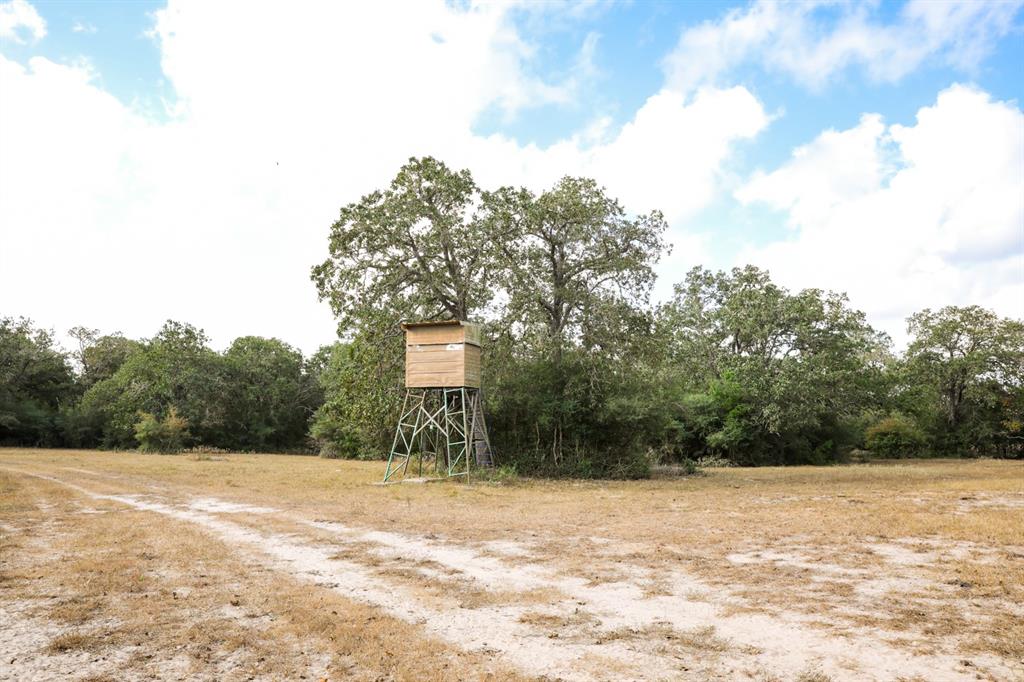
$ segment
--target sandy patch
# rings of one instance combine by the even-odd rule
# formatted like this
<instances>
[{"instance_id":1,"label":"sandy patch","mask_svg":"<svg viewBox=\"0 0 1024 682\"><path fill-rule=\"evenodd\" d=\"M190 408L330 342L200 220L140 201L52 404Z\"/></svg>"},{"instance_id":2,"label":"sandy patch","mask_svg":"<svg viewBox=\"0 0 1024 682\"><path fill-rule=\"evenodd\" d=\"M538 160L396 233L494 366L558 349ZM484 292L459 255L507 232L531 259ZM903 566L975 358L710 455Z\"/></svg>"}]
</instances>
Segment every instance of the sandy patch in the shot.
<instances>
[{"instance_id":1,"label":"sandy patch","mask_svg":"<svg viewBox=\"0 0 1024 682\"><path fill-rule=\"evenodd\" d=\"M528 557L532 555L532 551L523 545L508 541L500 540L480 542L479 547L488 552L503 556L513 557L517 558Z\"/></svg>"},{"instance_id":2,"label":"sandy patch","mask_svg":"<svg viewBox=\"0 0 1024 682\"><path fill-rule=\"evenodd\" d=\"M57 467L62 470L85 474L91 476L103 478L118 479L123 477L117 474L98 472L86 469L73 467Z\"/></svg>"},{"instance_id":3,"label":"sandy patch","mask_svg":"<svg viewBox=\"0 0 1024 682\"><path fill-rule=\"evenodd\" d=\"M957 506L956 513L969 513L975 510L987 508L1020 509L1024 509L1024 494L1018 495L990 495L978 493L972 495L962 496Z\"/></svg>"},{"instance_id":4,"label":"sandy patch","mask_svg":"<svg viewBox=\"0 0 1024 682\"><path fill-rule=\"evenodd\" d=\"M211 513L235 513L268 514L279 512L280 510L269 507L264 507L241 504L210 498L198 498L190 502L188 507L195 511Z\"/></svg>"},{"instance_id":5,"label":"sandy patch","mask_svg":"<svg viewBox=\"0 0 1024 682\"><path fill-rule=\"evenodd\" d=\"M849 568L822 561L817 561L798 553L791 553L768 550L757 550L755 551L728 554L726 558L731 564L743 565L769 563L776 565L800 569L822 574L832 577L837 576L861 576L866 575L867 571L863 569Z\"/></svg>"},{"instance_id":6,"label":"sandy patch","mask_svg":"<svg viewBox=\"0 0 1024 682\"><path fill-rule=\"evenodd\" d=\"M28 615L36 605L30 601L0 601L0 682L18 682L69 679L113 674L131 655L131 651L123 649L106 649L99 651L53 651L47 649L59 636L68 634L73 630ZM118 674L117 679L139 679L136 675L130 678Z\"/></svg>"}]
</instances>

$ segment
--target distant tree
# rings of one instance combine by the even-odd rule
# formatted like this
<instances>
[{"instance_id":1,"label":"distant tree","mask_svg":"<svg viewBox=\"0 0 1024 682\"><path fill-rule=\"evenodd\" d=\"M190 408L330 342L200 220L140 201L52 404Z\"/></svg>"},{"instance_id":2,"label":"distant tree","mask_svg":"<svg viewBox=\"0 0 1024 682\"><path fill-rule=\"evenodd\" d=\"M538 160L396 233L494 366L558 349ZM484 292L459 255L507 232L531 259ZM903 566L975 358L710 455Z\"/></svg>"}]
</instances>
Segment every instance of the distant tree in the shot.
<instances>
[{"instance_id":1,"label":"distant tree","mask_svg":"<svg viewBox=\"0 0 1024 682\"><path fill-rule=\"evenodd\" d=\"M83 391L100 381L111 377L133 352L139 350L141 344L118 333L107 335L100 335L99 330L78 326L69 330L68 334L78 342L78 349L71 353L80 370L79 383Z\"/></svg>"},{"instance_id":2,"label":"distant tree","mask_svg":"<svg viewBox=\"0 0 1024 682\"><path fill-rule=\"evenodd\" d=\"M385 455L388 451L401 404L403 357L404 345L382 344L361 333L355 336L351 342L334 344L320 351L326 359L318 378L324 395L324 401L313 418L311 433L323 456L372 459Z\"/></svg>"},{"instance_id":3,"label":"distant tree","mask_svg":"<svg viewBox=\"0 0 1024 682\"><path fill-rule=\"evenodd\" d=\"M77 341L79 348L71 353L71 357L77 362L84 373L86 364L84 356L85 349L94 344L99 335L99 330L83 326L77 326L68 330L68 335Z\"/></svg>"},{"instance_id":4,"label":"distant tree","mask_svg":"<svg viewBox=\"0 0 1024 682\"><path fill-rule=\"evenodd\" d=\"M0 318L0 443L22 445L55 445L60 443L59 413L62 407L73 402L75 395L74 377L67 356L56 344L51 332L35 327L29 318Z\"/></svg>"},{"instance_id":5,"label":"distant tree","mask_svg":"<svg viewBox=\"0 0 1024 682\"><path fill-rule=\"evenodd\" d=\"M97 438L104 446L129 448L135 445L134 428L138 411L150 413L162 420L173 405L189 424L192 439L202 443L216 445L230 441L227 418L228 400L226 365L222 357L208 347L208 340L203 331L190 325L169 320L154 338L144 342L139 350L131 354L112 376L91 386L83 396L80 408L81 420L99 430Z\"/></svg>"},{"instance_id":6,"label":"distant tree","mask_svg":"<svg viewBox=\"0 0 1024 682\"><path fill-rule=\"evenodd\" d=\"M225 370L227 422L224 435L234 448L262 451L285 448L297 448L302 446L307 432L307 423L319 403L320 390L305 373L302 353L279 340L249 336L236 339L224 354Z\"/></svg>"},{"instance_id":7,"label":"distant tree","mask_svg":"<svg viewBox=\"0 0 1024 682\"><path fill-rule=\"evenodd\" d=\"M404 347L399 321L410 319L469 319L479 316L495 294L492 278L494 263L489 224L479 217L480 193L468 170L455 171L433 157L409 159L385 190L375 191L342 208L340 216L331 228L328 259L313 268L312 277L322 300L328 301L337 318L339 335L353 343L344 350L332 351L331 360L320 376L326 402L317 415L312 432L325 453L341 450L379 455L387 451L382 434L394 428L392 412L398 409L400 376L394 372Z\"/></svg>"},{"instance_id":8,"label":"distant tree","mask_svg":"<svg viewBox=\"0 0 1024 682\"><path fill-rule=\"evenodd\" d=\"M862 313L849 308L846 296L809 289L794 294L772 282L768 273L752 266L714 273L696 267L676 289L675 299L661 310L661 323L671 330L670 352L681 385L693 394L683 402L681 433L688 434L686 448L702 447L746 464L831 461L839 446L855 438L849 427L865 408L883 404L885 384L881 377L888 357L888 339L868 326Z\"/></svg>"},{"instance_id":9,"label":"distant tree","mask_svg":"<svg viewBox=\"0 0 1024 682\"><path fill-rule=\"evenodd\" d=\"M936 311L924 310L908 318L908 332L913 336L906 355L910 378L931 388L938 400L942 423L933 427L939 445L945 452L962 454L970 451L984 451L1013 435L1013 418L1007 419L1024 384L1024 322L998 316L992 312L977 306L962 307L948 306Z\"/></svg>"}]
</instances>

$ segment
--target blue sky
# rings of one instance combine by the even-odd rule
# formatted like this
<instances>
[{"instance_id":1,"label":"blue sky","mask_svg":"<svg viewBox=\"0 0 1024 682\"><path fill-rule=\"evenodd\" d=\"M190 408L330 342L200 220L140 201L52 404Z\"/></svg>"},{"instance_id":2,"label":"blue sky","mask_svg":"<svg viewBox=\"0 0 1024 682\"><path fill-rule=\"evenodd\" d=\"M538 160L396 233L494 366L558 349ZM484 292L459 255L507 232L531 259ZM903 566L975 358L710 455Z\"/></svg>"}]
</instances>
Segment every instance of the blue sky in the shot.
<instances>
[{"instance_id":1,"label":"blue sky","mask_svg":"<svg viewBox=\"0 0 1024 682\"><path fill-rule=\"evenodd\" d=\"M570 73L588 36L595 35L594 77L571 105L550 104L525 110L510 118L497 106L481 112L473 126L479 134L502 133L524 144L549 145L586 126L596 113L610 116L621 127L665 79L661 60L672 50L685 28L720 19L731 9L743 8L745 3L695 2L649 2L607 3L582 12L583 20L550 22L533 18L528 10L519 10L517 19L524 37L536 44L537 54L528 67L540 77ZM989 42L990 54L972 69L955 69L943 61L941 53L932 56L918 69L894 83L872 82L861 69L852 68L837 81L814 91L800 86L784 76L751 65L736 72L734 80L756 92L769 111L783 113L772 125L772 135L753 140L745 152L752 166L771 166L784 161L794 146L807 142L813 134L826 127L845 128L855 124L863 111L880 112L891 122L910 123L918 109L934 101L935 93L954 82L973 82L1000 100L1021 101L1024 90L1024 24L1018 11L1008 36ZM155 117L164 117L162 102L173 102L176 94L161 70L159 42L151 36L155 14L167 2L146 0L96 1L39 0L33 4L47 23L47 38L39 43L4 41L4 54L23 62L37 54L67 65L85 57L95 68L98 84L127 105L139 106ZM870 14L881 22L892 21L904 4L885 1L871 7Z\"/></svg>"},{"instance_id":2,"label":"blue sky","mask_svg":"<svg viewBox=\"0 0 1024 682\"><path fill-rule=\"evenodd\" d=\"M71 64L85 58L95 67L98 84L126 104L145 103L154 115L161 114L160 100L174 96L161 70L159 45L148 35L153 25L153 13L167 3L130 0L90 2L70 2L65 0L53 2L42 1L33 3L39 14L45 19L47 34L44 40L19 43L10 39L3 44L4 54L24 62L32 56L41 55L58 63Z\"/></svg>"},{"instance_id":3,"label":"blue sky","mask_svg":"<svg viewBox=\"0 0 1024 682\"><path fill-rule=\"evenodd\" d=\"M924 306L976 302L1019 317L1024 296L1024 238L1020 101L1024 87L1024 13L1019 2L886 2L809 4L662 2L485 5L432 3L380 6L310 2L278 7L253 3L6 1L0 1L0 224L3 291L55 258L77 291L68 297L64 280L5 295L0 313L29 315L59 330L80 323L147 336L169 315L204 325L221 345L246 332L278 336L309 351L331 339L333 324L308 283L308 267L325 255L326 230L339 206L384 183L406 156L429 152L473 171L481 184L543 184L565 174L593 175L635 212L662 208L671 222L675 253L660 266L658 297L695 264L718 268L754 261L790 287L816 286L846 291L876 325L900 337L903 317ZM198 281L153 283L145 295L124 289L124 278L143 278L154 267L201 273ZM68 197L60 208L39 207L54 195Z\"/></svg>"},{"instance_id":4,"label":"blue sky","mask_svg":"<svg viewBox=\"0 0 1024 682\"><path fill-rule=\"evenodd\" d=\"M550 144L584 126L595 112L606 113L622 126L653 92L661 87L664 77L661 61L677 44L681 32L690 26L719 19L731 8L742 8L744 3L700 2L654 2L615 4L593 14L590 20L537 32L536 39L541 42L536 70L541 73L568 72L588 34L598 35L598 46L594 60L598 73L585 95L571 107L548 106L525 112L510 122L498 112L488 112L476 123L479 132L503 132L523 143ZM1020 101L1024 84L1024 35L1019 14L1011 36L991 43L992 55L972 69L955 69L943 62L941 53L929 58L921 67L896 83L872 83L860 69L852 68L834 83L813 91L796 84L790 79L752 65L736 71L733 81L755 90L770 111L785 111L773 127L773 134L756 140L750 155L753 162L769 165L783 161L795 145L808 141L809 135L827 126L842 128L855 124L863 111L878 111L894 122L911 122L918 109L934 100L935 93L952 82L966 80L977 84L1000 99ZM879 3L870 13L881 22L893 20L903 3Z\"/></svg>"}]
</instances>

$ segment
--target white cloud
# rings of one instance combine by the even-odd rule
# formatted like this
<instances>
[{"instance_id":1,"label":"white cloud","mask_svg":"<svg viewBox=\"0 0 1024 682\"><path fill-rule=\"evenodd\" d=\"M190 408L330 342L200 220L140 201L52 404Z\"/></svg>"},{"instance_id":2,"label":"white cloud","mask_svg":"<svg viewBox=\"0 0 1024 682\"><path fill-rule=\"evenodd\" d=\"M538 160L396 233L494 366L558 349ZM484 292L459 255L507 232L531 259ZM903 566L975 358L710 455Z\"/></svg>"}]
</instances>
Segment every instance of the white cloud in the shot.
<instances>
[{"instance_id":1,"label":"white cloud","mask_svg":"<svg viewBox=\"0 0 1024 682\"><path fill-rule=\"evenodd\" d=\"M79 20L74 20L71 31L77 33L95 34L98 30L96 26L87 22L83 22Z\"/></svg>"},{"instance_id":2,"label":"white cloud","mask_svg":"<svg viewBox=\"0 0 1024 682\"><path fill-rule=\"evenodd\" d=\"M852 65L862 66L873 81L896 82L931 58L969 72L989 53L995 41L1013 30L1013 20L1024 2L1017 0L964 0L960 1L912 0L904 5L898 17L889 24L872 17L876 3L855 2L839 4L823 0L789 3L760 0L743 9L730 10L720 21L708 22L684 31L675 50L663 62L670 86L686 91L703 84L716 83L736 67L756 62L768 70L787 74L808 87L818 88Z\"/></svg>"},{"instance_id":3,"label":"white cloud","mask_svg":"<svg viewBox=\"0 0 1024 682\"><path fill-rule=\"evenodd\" d=\"M19 30L24 29L30 35L33 41L37 41L46 36L46 23L33 6L25 0L10 0L6 2L0 2L0 39L9 39L19 43L25 42Z\"/></svg>"},{"instance_id":4,"label":"white cloud","mask_svg":"<svg viewBox=\"0 0 1024 682\"><path fill-rule=\"evenodd\" d=\"M659 208L680 221L711 201L736 143L757 134L768 122L761 104L745 88L705 89L688 96L666 91L653 95L620 132L599 125L545 149L472 133L474 119L492 106L509 111L572 98L571 87L532 76L535 49L517 31L505 8L487 4L460 9L443 2L408 4L397 14L390 5L348 3L293 5L284 13L276 5L173 2L157 15L153 35L161 51L163 71L178 95L167 122L152 121L104 92L86 67L33 58L26 67L0 57L0 252L0 301L4 314L28 314L60 330L80 323L137 336L152 334L167 316L204 326L219 346L242 334L276 335L309 351L334 336L328 306L317 303L308 268L325 257L327 231L341 205L385 184L407 156L433 154L458 167L469 167L484 186L511 183L543 188L565 173L593 175L636 212ZM699 250L701 241L677 230L670 239ZM584 42L583 61L600 45L592 38Z\"/></svg>"},{"instance_id":5,"label":"white cloud","mask_svg":"<svg viewBox=\"0 0 1024 682\"><path fill-rule=\"evenodd\" d=\"M758 100L742 86L728 89L703 89L690 98L677 92L664 90L648 98L631 120L615 135L602 143L593 144L594 128L588 128L579 136L542 149L532 145L521 147L500 135L474 139L472 145L454 154L477 172L484 184L522 184L538 189L551 185L566 173L593 177L603 184L631 210L641 212L659 208L672 223L681 223L714 200L723 168L736 142L753 137L767 126L769 118ZM488 160L496 151L500 156ZM598 120L597 131L603 130Z\"/></svg>"},{"instance_id":6,"label":"white cloud","mask_svg":"<svg viewBox=\"0 0 1024 682\"><path fill-rule=\"evenodd\" d=\"M886 164L881 145L886 129L881 116L877 114L863 115L857 127L844 131L826 130L812 143L794 150L791 160L782 168L767 175L759 171L734 194L742 202L763 201L790 212L791 222L796 225L811 224L828 218L837 206L856 199L880 186L886 174Z\"/></svg>"},{"instance_id":7,"label":"white cloud","mask_svg":"<svg viewBox=\"0 0 1024 682\"><path fill-rule=\"evenodd\" d=\"M1012 103L993 101L987 94L972 87L956 85L940 93L934 105L920 109L914 126L884 125L877 115L865 115L857 127L842 132L826 131L809 144L794 151L792 159L773 172L756 176L735 194L742 203L762 202L787 214L794 238L745 251L737 260L767 266L777 278L794 287L824 287L849 292L852 302L899 341L905 338L903 319L915 310L952 304L982 304L1012 317L1024 317L1024 114Z\"/></svg>"}]
</instances>

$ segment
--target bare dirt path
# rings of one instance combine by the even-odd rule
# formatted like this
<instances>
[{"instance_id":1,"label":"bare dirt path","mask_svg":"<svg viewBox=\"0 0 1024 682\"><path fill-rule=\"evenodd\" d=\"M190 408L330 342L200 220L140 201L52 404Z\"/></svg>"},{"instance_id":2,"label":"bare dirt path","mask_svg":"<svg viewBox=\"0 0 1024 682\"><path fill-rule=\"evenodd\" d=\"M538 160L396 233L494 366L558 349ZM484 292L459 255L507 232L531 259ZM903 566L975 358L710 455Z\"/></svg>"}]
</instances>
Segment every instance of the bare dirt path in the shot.
<instances>
[{"instance_id":1,"label":"bare dirt path","mask_svg":"<svg viewBox=\"0 0 1024 682\"><path fill-rule=\"evenodd\" d=\"M816 673L837 680L922 680L1015 679L1022 672L1017 662L990 655L976 655L967 660L950 643L933 636L925 647L894 643L895 635L869 627L829 631L807 614L787 611L753 612L740 592L707 583L679 570L657 575L657 590L651 590L651 571L610 556L593 556L594 563L614 563L620 579L598 583L560 571L552 563L529 560L532 548L513 543L471 545L325 521L268 506L240 504L208 496L187 498L130 489L108 492L119 483L108 477L102 493L92 483L104 475L83 469L68 469L91 478L78 484L62 477L18 469L7 469L66 487L86 498L112 502L202 528L265 569L332 589L419 627L454 646L484 652L530 675L558 679L736 679L781 680L814 679ZM802 562L798 555L736 555L731 562ZM819 580L856 569L810 562ZM860 588L870 593L872 580L865 575ZM897 546L889 551L897 562L901 557Z\"/></svg>"}]
</instances>

